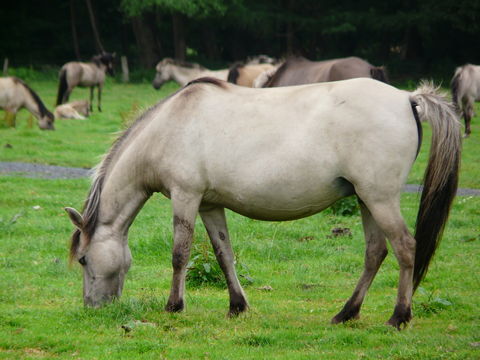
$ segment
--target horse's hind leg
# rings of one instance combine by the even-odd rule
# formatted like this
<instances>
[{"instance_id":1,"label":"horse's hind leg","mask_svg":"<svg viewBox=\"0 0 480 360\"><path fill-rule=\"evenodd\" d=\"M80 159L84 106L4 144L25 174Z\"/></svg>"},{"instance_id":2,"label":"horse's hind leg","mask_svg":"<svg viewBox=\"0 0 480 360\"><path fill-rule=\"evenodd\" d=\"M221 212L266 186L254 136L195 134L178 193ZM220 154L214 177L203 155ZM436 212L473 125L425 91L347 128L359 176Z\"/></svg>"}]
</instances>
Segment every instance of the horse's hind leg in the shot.
<instances>
[{"instance_id":1,"label":"horse's hind leg","mask_svg":"<svg viewBox=\"0 0 480 360\"><path fill-rule=\"evenodd\" d=\"M97 102L98 102L97 104L99 112L103 111L101 109L101 98L102 86L100 85L98 85L97 92L98 90L97 96L98 94Z\"/></svg>"},{"instance_id":2,"label":"horse's hind leg","mask_svg":"<svg viewBox=\"0 0 480 360\"><path fill-rule=\"evenodd\" d=\"M411 309L411 305L413 290L413 275L415 256L416 241L409 232L403 219L400 212L399 199L394 199L396 200L365 202L377 224L389 240L391 244L400 267L400 273L396 304L393 315L386 323L400 329L401 325L409 322L412 316Z\"/></svg>"},{"instance_id":3,"label":"horse's hind leg","mask_svg":"<svg viewBox=\"0 0 480 360\"><path fill-rule=\"evenodd\" d=\"M183 310L184 304L185 280L188 260L189 260L191 244L192 244L195 221L196 216L200 202L201 196L192 195L181 192L172 192L172 196L174 235L174 240L172 254L172 258L173 276L170 295L166 305L165 310L171 312L178 312Z\"/></svg>"},{"instance_id":4,"label":"horse's hind leg","mask_svg":"<svg viewBox=\"0 0 480 360\"><path fill-rule=\"evenodd\" d=\"M90 112L93 112L93 106L94 90L94 86L91 86L90 89Z\"/></svg>"},{"instance_id":5,"label":"horse's hind leg","mask_svg":"<svg viewBox=\"0 0 480 360\"><path fill-rule=\"evenodd\" d=\"M209 236L218 262L225 276L230 296L230 303L229 316L233 316L245 311L248 307L248 303L235 271L234 262L234 255L231 246L225 216L224 208L210 208L204 210L200 209L200 214Z\"/></svg>"},{"instance_id":6,"label":"horse's hind leg","mask_svg":"<svg viewBox=\"0 0 480 360\"><path fill-rule=\"evenodd\" d=\"M468 98L464 104L464 109L465 129L465 137L469 136L471 132L471 125L470 127L472 117L474 116L474 103L472 99Z\"/></svg>"},{"instance_id":7,"label":"horse's hind leg","mask_svg":"<svg viewBox=\"0 0 480 360\"><path fill-rule=\"evenodd\" d=\"M331 321L335 324L358 318L361 306L365 296L379 268L387 254L387 250L384 232L378 226L368 209L363 202L359 201L360 205L366 243L365 260L364 270L351 297L346 303L343 308Z\"/></svg>"}]
</instances>

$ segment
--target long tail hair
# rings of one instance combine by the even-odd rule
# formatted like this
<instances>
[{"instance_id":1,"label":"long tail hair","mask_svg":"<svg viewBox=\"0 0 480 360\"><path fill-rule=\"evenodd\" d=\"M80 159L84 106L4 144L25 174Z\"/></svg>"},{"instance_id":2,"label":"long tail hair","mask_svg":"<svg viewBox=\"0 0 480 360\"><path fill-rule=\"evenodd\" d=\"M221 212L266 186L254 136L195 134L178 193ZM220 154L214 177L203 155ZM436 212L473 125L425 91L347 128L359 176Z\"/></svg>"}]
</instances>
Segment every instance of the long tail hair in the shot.
<instances>
[{"instance_id":1,"label":"long tail hair","mask_svg":"<svg viewBox=\"0 0 480 360\"><path fill-rule=\"evenodd\" d=\"M389 82L388 76L386 70L384 66L379 66L381 67L371 67L370 72L371 77L374 79L388 84Z\"/></svg>"},{"instance_id":2,"label":"long tail hair","mask_svg":"<svg viewBox=\"0 0 480 360\"><path fill-rule=\"evenodd\" d=\"M59 83L57 98L56 104L57 106L61 104L62 104L63 98L64 95L67 90L68 86L66 78L66 69L62 69L60 72L60 76Z\"/></svg>"},{"instance_id":3,"label":"long tail hair","mask_svg":"<svg viewBox=\"0 0 480 360\"><path fill-rule=\"evenodd\" d=\"M418 114L421 120L427 120L432 126L432 140L428 164L424 177L424 186L421 197L415 228L416 250L413 280L414 289L416 289L426 274L431 260L440 241L458 185L458 177L460 165L461 148L460 124L453 105L447 101L445 94L439 94L432 84L424 83L412 94L411 101L415 111L415 105L418 105Z\"/></svg>"}]
</instances>

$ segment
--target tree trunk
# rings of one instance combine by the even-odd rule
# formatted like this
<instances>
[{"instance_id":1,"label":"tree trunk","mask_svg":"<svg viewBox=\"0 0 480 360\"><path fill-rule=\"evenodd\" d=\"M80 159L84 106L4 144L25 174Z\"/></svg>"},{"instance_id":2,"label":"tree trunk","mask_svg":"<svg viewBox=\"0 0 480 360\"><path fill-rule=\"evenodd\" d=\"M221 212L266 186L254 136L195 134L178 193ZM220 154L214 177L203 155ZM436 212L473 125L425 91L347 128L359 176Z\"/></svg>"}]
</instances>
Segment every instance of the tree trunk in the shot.
<instances>
[{"instance_id":1,"label":"tree trunk","mask_svg":"<svg viewBox=\"0 0 480 360\"><path fill-rule=\"evenodd\" d=\"M286 26L286 51L287 55L291 55L293 54L295 50L294 45L294 27L291 18L291 16L289 16ZM287 7L289 14L290 15L293 10L293 6L294 6L293 0L288 0Z\"/></svg>"},{"instance_id":2,"label":"tree trunk","mask_svg":"<svg viewBox=\"0 0 480 360\"><path fill-rule=\"evenodd\" d=\"M174 46L175 58L179 60L186 60L186 49L185 28L184 19L183 15L175 11L172 15L173 34L174 38Z\"/></svg>"},{"instance_id":3,"label":"tree trunk","mask_svg":"<svg viewBox=\"0 0 480 360\"><path fill-rule=\"evenodd\" d=\"M71 21L72 39L75 55L77 60L81 60L81 57L79 49L78 37L76 29L76 24L75 17L76 19L75 12L75 8L74 4L75 0L70 0L70 11Z\"/></svg>"},{"instance_id":4,"label":"tree trunk","mask_svg":"<svg viewBox=\"0 0 480 360\"><path fill-rule=\"evenodd\" d=\"M148 25L145 21L141 14L140 15L132 18L132 25L134 34L137 44L138 49L140 54L140 61L141 66L148 68L154 67L159 59L159 55L156 49L156 44L153 33Z\"/></svg>"},{"instance_id":5,"label":"tree trunk","mask_svg":"<svg viewBox=\"0 0 480 360\"><path fill-rule=\"evenodd\" d=\"M100 39L100 37L97 26L95 16L91 2L91 0L85 0L87 6L91 24L93 33L95 41L95 46L98 53L103 52L105 51Z\"/></svg>"}]
</instances>

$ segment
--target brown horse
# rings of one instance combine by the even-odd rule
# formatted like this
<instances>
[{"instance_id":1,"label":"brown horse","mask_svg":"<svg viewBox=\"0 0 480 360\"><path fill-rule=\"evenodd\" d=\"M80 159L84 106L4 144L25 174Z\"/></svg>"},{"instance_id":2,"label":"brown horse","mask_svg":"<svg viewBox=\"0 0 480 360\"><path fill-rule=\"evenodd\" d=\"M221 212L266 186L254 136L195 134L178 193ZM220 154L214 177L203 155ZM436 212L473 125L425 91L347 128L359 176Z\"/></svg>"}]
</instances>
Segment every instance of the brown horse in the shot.
<instances>
[{"instance_id":1,"label":"brown horse","mask_svg":"<svg viewBox=\"0 0 480 360\"><path fill-rule=\"evenodd\" d=\"M277 68L277 66L268 63L250 64L237 63L230 67L227 80L232 83L243 86L250 87L254 87L253 85L256 78L261 74L267 71L275 71Z\"/></svg>"},{"instance_id":2,"label":"brown horse","mask_svg":"<svg viewBox=\"0 0 480 360\"><path fill-rule=\"evenodd\" d=\"M471 132L471 120L474 115L474 102L480 100L480 66L469 64L457 68L451 82L452 99L460 115L464 117L465 125L465 137L469 136Z\"/></svg>"},{"instance_id":3,"label":"brown horse","mask_svg":"<svg viewBox=\"0 0 480 360\"><path fill-rule=\"evenodd\" d=\"M90 110L93 111L93 95L95 86L97 87L98 101L98 110L101 111L101 93L105 79L105 72L112 76L114 75L113 64L115 56L115 53L103 53L93 57L91 62L87 63L79 62L70 62L65 64L61 69L59 75L59 85L56 106L67 102L72 91L76 86L85 87L90 87Z\"/></svg>"},{"instance_id":4,"label":"brown horse","mask_svg":"<svg viewBox=\"0 0 480 360\"><path fill-rule=\"evenodd\" d=\"M308 60L302 57L291 57L284 62L282 66L280 66L276 72L265 78L266 83L257 85L259 87L275 87L306 84L321 82L336 81L363 77L376 79L388 83L386 73L384 67L376 67L357 57L352 57L328 60L316 62Z\"/></svg>"},{"instance_id":5,"label":"brown horse","mask_svg":"<svg viewBox=\"0 0 480 360\"><path fill-rule=\"evenodd\" d=\"M54 116L46 107L38 95L24 82L18 78L14 77L7 77L3 78L0 78L0 108L5 109L5 121L14 125L17 111L22 108L26 108L30 112L38 119L38 126L44 130L54 130Z\"/></svg>"}]
</instances>

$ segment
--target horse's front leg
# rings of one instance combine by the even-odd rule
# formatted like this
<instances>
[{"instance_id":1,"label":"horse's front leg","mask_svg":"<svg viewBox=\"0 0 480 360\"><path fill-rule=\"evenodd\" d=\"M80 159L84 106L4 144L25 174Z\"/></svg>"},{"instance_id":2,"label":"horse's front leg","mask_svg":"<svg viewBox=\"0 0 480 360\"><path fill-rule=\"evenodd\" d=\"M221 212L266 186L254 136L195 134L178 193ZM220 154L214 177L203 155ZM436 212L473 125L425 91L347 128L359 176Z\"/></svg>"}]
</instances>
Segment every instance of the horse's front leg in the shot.
<instances>
[{"instance_id":1,"label":"horse's front leg","mask_svg":"<svg viewBox=\"0 0 480 360\"><path fill-rule=\"evenodd\" d=\"M16 114L17 113L6 110L5 111L5 115L4 120L7 127L15 127L16 125Z\"/></svg>"},{"instance_id":2,"label":"horse's front leg","mask_svg":"<svg viewBox=\"0 0 480 360\"><path fill-rule=\"evenodd\" d=\"M248 308L248 303L237 276L234 265L234 256L230 242L226 221L224 207L218 208L200 209L200 214L203 222L206 228L213 247L218 262L225 276L229 292L230 302L229 316L234 316L244 311Z\"/></svg>"},{"instance_id":3,"label":"horse's front leg","mask_svg":"<svg viewBox=\"0 0 480 360\"><path fill-rule=\"evenodd\" d=\"M185 305L184 303L185 281L187 266L193 237L196 214L197 214L201 198L201 195L193 195L182 192L172 192L173 217L174 235L174 239L172 255L173 276L170 295L166 305L165 310L171 312L178 312L183 310Z\"/></svg>"},{"instance_id":4,"label":"horse's front leg","mask_svg":"<svg viewBox=\"0 0 480 360\"><path fill-rule=\"evenodd\" d=\"M94 90L94 86L91 86L90 89L90 112L93 112L93 106Z\"/></svg>"},{"instance_id":5,"label":"horse's front leg","mask_svg":"<svg viewBox=\"0 0 480 360\"><path fill-rule=\"evenodd\" d=\"M98 110L99 112L103 111L101 109L101 99L102 85L99 84L97 89L98 93L96 94L98 95L97 102Z\"/></svg>"}]
</instances>

